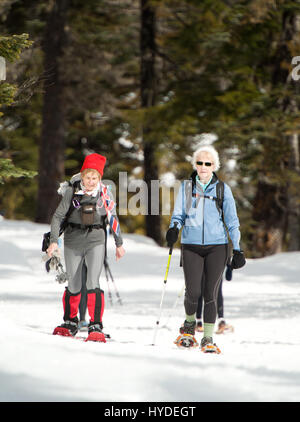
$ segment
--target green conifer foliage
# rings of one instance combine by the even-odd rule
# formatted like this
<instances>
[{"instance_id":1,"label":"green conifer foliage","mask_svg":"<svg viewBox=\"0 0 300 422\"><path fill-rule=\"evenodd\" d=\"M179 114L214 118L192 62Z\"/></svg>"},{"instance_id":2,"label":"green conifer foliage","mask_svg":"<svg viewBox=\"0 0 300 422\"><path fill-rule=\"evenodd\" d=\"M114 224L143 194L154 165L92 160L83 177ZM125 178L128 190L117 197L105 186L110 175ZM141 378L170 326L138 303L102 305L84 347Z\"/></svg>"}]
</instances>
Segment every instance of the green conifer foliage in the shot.
<instances>
[{"instance_id":1,"label":"green conifer foliage","mask_svg":"<svg viewBox=\"0 0 300 422\"><path fill-rule=\"evenodd\" d=\"M12 63L20 59L20 56L23 50L30 47L33 43L28 38L28 34L20 34L22 35L0 36L0 56L4 58L8 62ZM10 157L10 152L7 148L5 151L0 152L0 183L2 184L10 178L28 177L32 177L36 174L35 172L23 169L14 165ZM2 117L2 123L0 119L0 124L3 124L3 107L13 105L15 101L15 98L18 92L18 86L7 82L0 81L0 117Z\"/></svg>"}]
</instances>

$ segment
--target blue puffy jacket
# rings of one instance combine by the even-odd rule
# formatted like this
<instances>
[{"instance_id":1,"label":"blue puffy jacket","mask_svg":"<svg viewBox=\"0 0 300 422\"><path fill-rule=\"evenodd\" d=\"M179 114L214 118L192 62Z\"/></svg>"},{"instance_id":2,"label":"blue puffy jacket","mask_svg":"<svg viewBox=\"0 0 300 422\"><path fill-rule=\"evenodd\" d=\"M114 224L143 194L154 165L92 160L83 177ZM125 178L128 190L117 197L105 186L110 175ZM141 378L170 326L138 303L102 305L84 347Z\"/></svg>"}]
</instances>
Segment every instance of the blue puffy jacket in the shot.
<instances>
[{"instance_id":1,"label":"blue puffy jacket","mask_svg":"<svg viewBox=\"0 0 300 422\"><path fill-rule=\"evenodd\" d=\"M228 238L226 229L223 222L221 213L216 206L216 202L213 198L217 198L216 187L218 179L214 173L212 180L206 188L204 192L201 186L196 180L197 173L193 172L190 180L193 180L193 194L191 198L190 207L187 206L188 198L186 191L186 185L189 181L182 182L176 199L173 213L171 218L170 229L176 223L179 230L183 227L181 239L181 244L213 245L216 244L224 244L228 243ZM224 195L223 206L224 220L226 225L233 245L233 249L240 250L240 239L239 220L237 215L236 206L230 187L224 182ZM210 200L203 195L212 197Z\"/></svg>"}]
</instances>

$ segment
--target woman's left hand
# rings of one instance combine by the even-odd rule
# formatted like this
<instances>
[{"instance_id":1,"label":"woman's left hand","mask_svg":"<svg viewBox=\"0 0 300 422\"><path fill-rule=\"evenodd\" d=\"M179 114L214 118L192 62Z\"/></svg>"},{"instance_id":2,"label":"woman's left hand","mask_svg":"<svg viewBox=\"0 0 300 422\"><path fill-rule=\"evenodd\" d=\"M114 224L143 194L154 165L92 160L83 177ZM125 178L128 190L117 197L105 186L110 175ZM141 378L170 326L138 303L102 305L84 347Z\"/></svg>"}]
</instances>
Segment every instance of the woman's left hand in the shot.
<instances>
[{"instance_id":1,"label":"woman's left hand","mask_svg":"<svg viewBox=\"0 0 300 422\"><path fill-rule=\"evenodd\" d=\"M117 247L116 250L116 261L117 261L124 256L125 252L125 248L124 250L123 246L119 246L121 247Z\"/></svg>"},{"instance_id":2,"label":"woman's left hand","mask_svg":"<svg viewBox=\"0 0 300 422\"><path fill-rule=\"evenodd\" d=\"M58 249L58 244L56 242L52 242L54 243L51 243L46 251L49 257L51 258L53 255L54 251Z\"/></svg>"},{"instance_id":3,"label":"woman's left hand","mask_svg":"<svg viewBox=\"0 0 300 422\"><path fill-rule=\"evenodd\" d=\"M237 269L241 268L246 264L246 260L244 254L242 250L233 250L233 255L231 263L231 268L233 269Z\"/></svg>"}]
</instances>

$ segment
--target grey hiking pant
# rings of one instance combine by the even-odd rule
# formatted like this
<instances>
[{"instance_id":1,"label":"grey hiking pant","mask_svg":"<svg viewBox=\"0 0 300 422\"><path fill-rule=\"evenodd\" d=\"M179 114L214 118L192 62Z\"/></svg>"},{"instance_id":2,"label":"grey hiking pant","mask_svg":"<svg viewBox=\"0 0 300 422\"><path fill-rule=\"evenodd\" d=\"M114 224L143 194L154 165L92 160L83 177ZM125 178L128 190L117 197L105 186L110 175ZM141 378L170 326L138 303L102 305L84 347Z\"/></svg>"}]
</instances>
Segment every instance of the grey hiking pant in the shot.
<instances>
[{"instance_id":1,"label":"grey hiking pant","mask_svg":"<svg viewBox=\"0 0 300 422\"><path fill-rule=\"evenodd\" d=\"M87 273L86 286L88 290L92 290L100 287L99 280L103 265L105 252L105 244L100 244L87 247L80 250L70 248L65 245L64 248L64 254L66 266L66 271L69 277L68 288L71 294L79 294L82 287L82 274L84 261L86 265Z\"/></svg>"},{"instance_id":2,"label":"grey hiking pant","mask_svg":"<svg viewBox=\"0 0 300 422\"><path fill-rule=\"evenodd\" d=\"M216 245L200 245L182 244L182 259L185 282L185 297L184 301L185 311L187 315L192 315L196 313L198 305L198 299L202 293L204 300L204 311L203 320L207 323L215 323L217 315L217 297L222 277L228 258L228 244ZM203 274L204 274L204 283L201 283Z\"/></svg>"}]
</instances>

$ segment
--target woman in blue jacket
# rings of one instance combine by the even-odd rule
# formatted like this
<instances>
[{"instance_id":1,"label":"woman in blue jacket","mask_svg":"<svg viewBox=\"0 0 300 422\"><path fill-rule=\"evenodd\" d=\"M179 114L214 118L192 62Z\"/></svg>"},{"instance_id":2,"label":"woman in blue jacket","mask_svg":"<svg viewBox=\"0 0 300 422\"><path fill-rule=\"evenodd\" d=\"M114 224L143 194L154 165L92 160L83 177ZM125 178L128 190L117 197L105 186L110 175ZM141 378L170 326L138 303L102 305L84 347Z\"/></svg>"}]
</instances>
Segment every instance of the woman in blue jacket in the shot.
<instances>
[{"instance_id":1,"label":"woman in blue jacket","mask_svg":"<svg viewBox=\"0 0 300 422\"><path fill-rule=\"evenodd\" d=\"M176 200L174 210L166 237L169 248L178 240L179 229L183 228L181 237L182 251L182 262L185 280L185 295L184 304L186 316L183 327L184 333L194 335L195 330L198 299L203 293L204 301L204 331L201 343L201 350L206 351L217 352L217 347L213 343L213 332L217 314L217 298L218 290L228 258L228 231L233 247L232 268L240 268L245 265L245 257L240 248L240 239L239 220L237 214L235 202L230 187L224 183L223 199L221 207L217 200L217 188L219 181L215 172L219 169L220 165L218 152L211 146L202 146L193 154L193 165L195 170L192 174L190 181L184 181L181 185ZM201 293L201 282L203 272L205 276L205 283Z\"/></svg>"}]
</instances>

